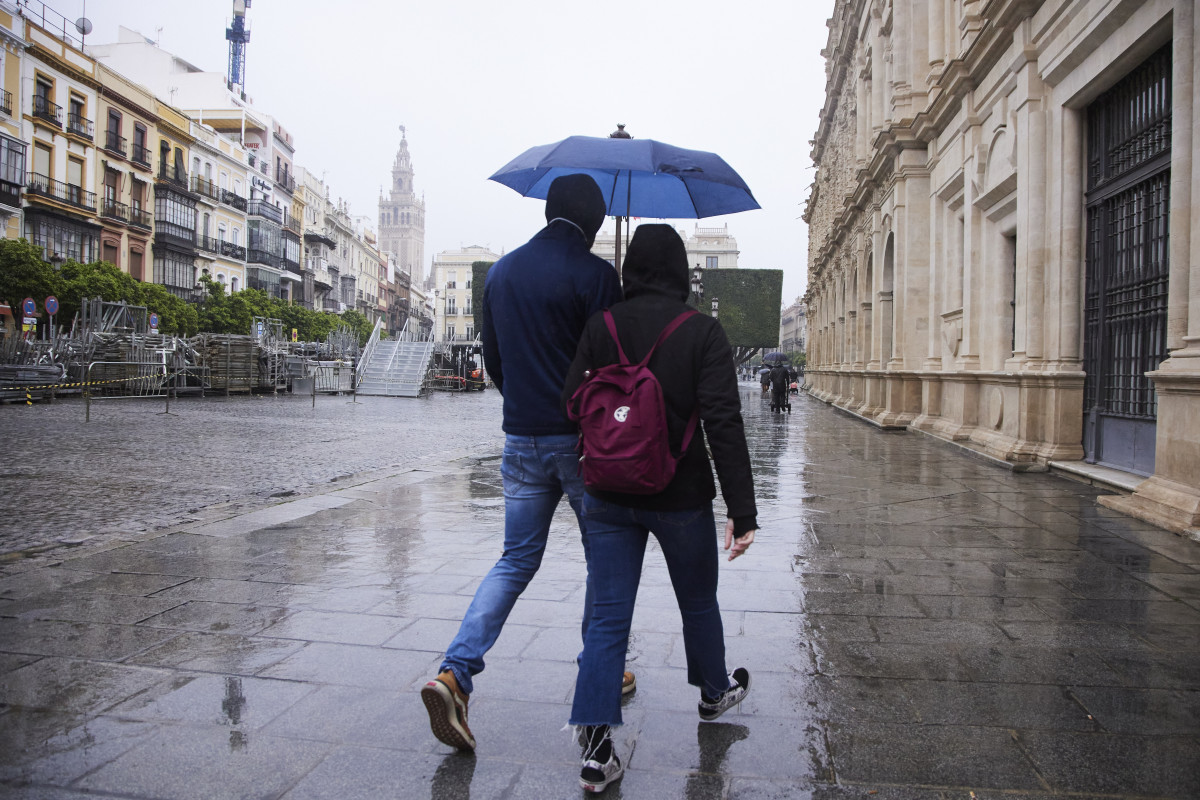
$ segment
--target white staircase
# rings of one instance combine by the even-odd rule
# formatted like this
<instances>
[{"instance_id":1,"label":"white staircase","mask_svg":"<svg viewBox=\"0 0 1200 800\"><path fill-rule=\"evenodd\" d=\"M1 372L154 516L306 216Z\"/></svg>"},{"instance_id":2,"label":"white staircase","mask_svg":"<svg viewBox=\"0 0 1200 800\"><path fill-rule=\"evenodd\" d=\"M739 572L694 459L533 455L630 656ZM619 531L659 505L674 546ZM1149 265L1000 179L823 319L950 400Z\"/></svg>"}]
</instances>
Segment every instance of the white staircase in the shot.
<instances>
[{"instance_id":1,"label":"white staircase","mask_svg":"<svg viewBox=\"0 0 1200 800\"><path fill-rule=\"evenodd\" d=\"M411 341L399 338L395 339L380 339L371 349L366 363L361 367L356 394L401 397L416 397L420 394L430 362L434 346L433 341Z\"/></svg>"}]
</instances>

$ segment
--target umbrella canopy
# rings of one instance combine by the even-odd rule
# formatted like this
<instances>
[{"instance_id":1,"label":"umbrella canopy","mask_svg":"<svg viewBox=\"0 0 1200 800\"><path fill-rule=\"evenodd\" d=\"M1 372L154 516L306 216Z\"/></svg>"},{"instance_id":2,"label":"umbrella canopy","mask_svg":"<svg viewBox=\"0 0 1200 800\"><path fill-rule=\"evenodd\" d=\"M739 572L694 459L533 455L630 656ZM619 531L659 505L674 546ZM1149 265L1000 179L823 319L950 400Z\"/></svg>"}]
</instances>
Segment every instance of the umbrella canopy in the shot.
<instances>
[{"instance_id":1,"label":"umbrella canopy","mask_svg":"<svg viewBox=\"0 0 1200 800\"><path fill-rule=\"evenodd\" d=\"M764 363L771 363L775 364L788 362L788 358L786 354L781 352L771 352L762 357Z\"/></svg>"},{"instance_id":2,"label":"umbrella canopy","mask_svg":"<svg viewBox=\"0 0 1200 800\"><path fill-rule=\"evenodd\" d=\"M709 152L685 149L647 139L609 138L572 136L558 142L534 147L521 154L489 178L510 187L524 196L545 199L552 180L561 175L583 173L594 177L604 196L609 216L671 219L684 218L701 218L761 208L745 182L721 157Z\"/></svg>"}]
</instances>

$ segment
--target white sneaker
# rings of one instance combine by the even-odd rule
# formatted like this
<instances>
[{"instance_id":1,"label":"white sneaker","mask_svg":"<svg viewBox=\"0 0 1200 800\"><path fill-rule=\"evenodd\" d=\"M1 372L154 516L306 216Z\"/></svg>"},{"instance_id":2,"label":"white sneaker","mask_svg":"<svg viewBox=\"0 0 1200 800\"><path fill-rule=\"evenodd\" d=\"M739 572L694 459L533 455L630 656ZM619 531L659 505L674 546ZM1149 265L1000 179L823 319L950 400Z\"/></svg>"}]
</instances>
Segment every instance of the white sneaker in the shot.
<instances>
[{"instance_id":1,"label":"white sneaker","mask_svg":"<svg viewBox=\"0 0 1200 800\"><path fill-rule=\"evenodd\" d=\"M731 687L716 698L709 698L702 693L698 709L700 718L705 721L714 721L729 709L739 704L748 693L750 686L750 677L748 671L744 668L737 668L729 676Z\"/></svg>"},{"instance_id":2,"label":"white sneaker","mask_svg":"<svg viewBox=\"0 0 1200 800\"><path fill-rule=\"evenodd\" d=\"M580 776L580 785L586 791L596 793L604 791L608 785L620 779L623 774L623 766L616 754L611 737L611 729L607 726L586 726L585 733L588 742L584 747L583 760Z\"/></svg>"}]
</instances>

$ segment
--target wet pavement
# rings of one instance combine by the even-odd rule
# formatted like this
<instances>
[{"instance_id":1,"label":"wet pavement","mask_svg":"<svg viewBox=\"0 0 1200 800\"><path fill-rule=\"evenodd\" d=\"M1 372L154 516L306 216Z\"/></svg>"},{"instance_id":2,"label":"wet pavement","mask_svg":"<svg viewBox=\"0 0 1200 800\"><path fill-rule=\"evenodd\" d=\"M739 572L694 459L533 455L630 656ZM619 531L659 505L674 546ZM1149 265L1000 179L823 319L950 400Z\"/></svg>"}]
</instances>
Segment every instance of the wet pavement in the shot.
<instances>
[{"instance_id":1,"label":"wet pavement","mask_svg":"<svg viewBox=\"0 0 1200 800\"><path fill-rule=\"evenodd\" d=\"M573 517L562 503L542 570L518 603L475 686L470 721L480 745L474 755L458 754L433 739L417 690L435 671L478 582L496 558L502 530L497 396L489 393L410 400L367 398L349 425L329 399L321 425L304 425L297 399L223 400L216 404L235 436L184 418L209 415L199 402L164 420L243 456L226 475L178 454L199 451L187 436L125 419L147 411L109 405L111 451L96 455L91 432L74 427L70 463L11 460L3 479L6 560L0 563L0 798L577 798L578 749L565 726L573 687L585 568ZM617 739L628 773L603 796L618 798L876 798L1200 798L1200 545L1096 505L1097 489L1049 475L1014 474L919 434L883 433L808 397L793 398L791 417L772 417L756 388L742 384L762 529L748 556L720 566L728 664L750 668L754 687L745 702L715 723L698 722L695 690L686 685L680 621L660 554L651 546L634 617L628 664L639 677ZM0 432L20 431L22 453L65 446L61 432L8 412L72 412L62 406L0 410ZM236 424L244 414L281 419L269 442ZM69 479L85 501L29 505ZM295 464L274 463L290 438L300 454ZM104 524L89 540L88 515ZM45 532L22 540L16 526Z\"/></svg>"}]
</instances>

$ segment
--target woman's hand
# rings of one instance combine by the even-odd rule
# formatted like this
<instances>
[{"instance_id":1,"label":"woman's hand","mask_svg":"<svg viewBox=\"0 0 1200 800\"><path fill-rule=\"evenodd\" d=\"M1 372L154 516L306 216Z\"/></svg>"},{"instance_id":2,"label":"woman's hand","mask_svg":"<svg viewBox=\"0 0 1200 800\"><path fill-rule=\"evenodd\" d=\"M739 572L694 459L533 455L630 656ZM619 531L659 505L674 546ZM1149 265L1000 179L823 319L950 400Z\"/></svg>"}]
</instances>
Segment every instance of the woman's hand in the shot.
<instances>
[{"instance_id":1,"label":"woman's hand","mask_svg":"<svg viewBox=\"0 0 1200 800\"><path fill-rule=\"evenodd\" d=\"M732 518L728 518L725 531L725 544L724 549L729 550L732 548L728 560L731 561L745 553L749 546L753 543L756 531L753 529L747 532L737 539L734 538L734 523Z\"/></svg>"}]
</instances>

